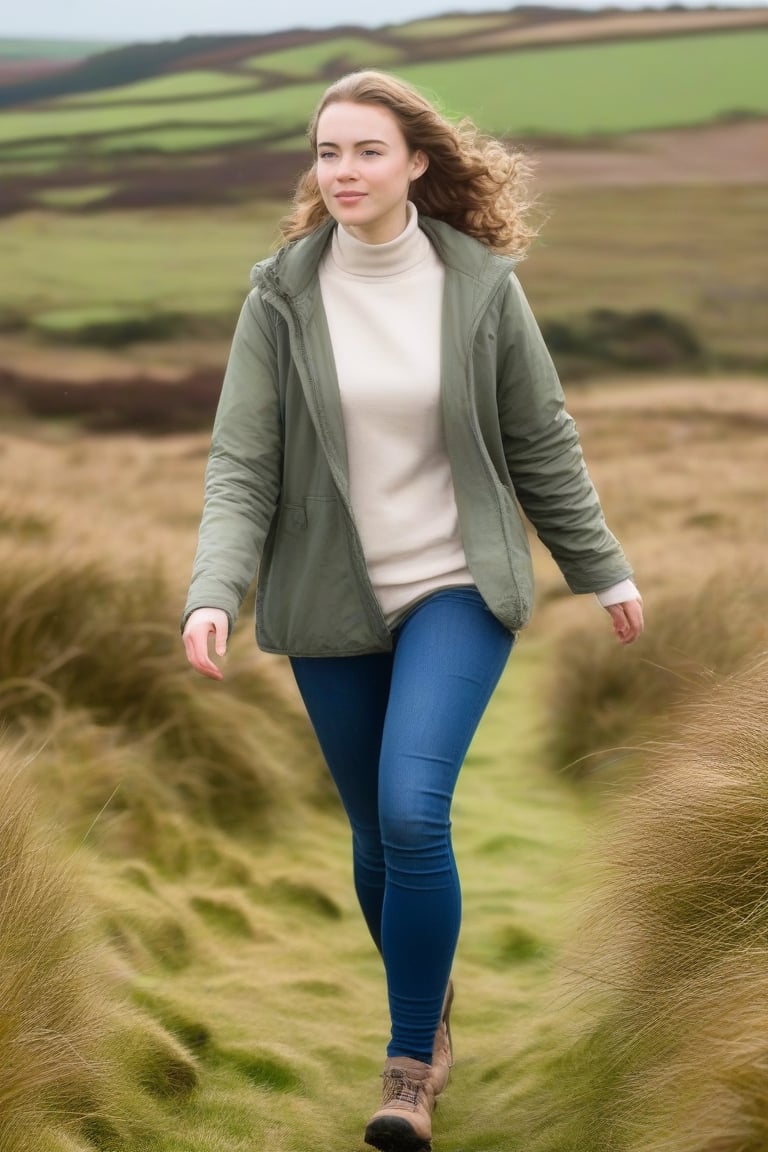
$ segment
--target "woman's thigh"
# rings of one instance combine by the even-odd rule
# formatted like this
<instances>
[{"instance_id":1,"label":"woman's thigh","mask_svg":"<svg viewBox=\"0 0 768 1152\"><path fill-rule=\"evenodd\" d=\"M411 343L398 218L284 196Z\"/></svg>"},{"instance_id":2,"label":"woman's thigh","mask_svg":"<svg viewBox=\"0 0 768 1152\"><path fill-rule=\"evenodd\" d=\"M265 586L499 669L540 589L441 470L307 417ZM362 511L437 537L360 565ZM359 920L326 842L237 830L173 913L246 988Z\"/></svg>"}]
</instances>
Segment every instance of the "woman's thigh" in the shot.
<instances>
[{"instance_id":1,"label":"woman's thigh","mask_svg":"<svg viewBox=\"0 0 768 1152\"><path fill-rule=\"evenodd\" d=\"M380 821L385 844L445 836L453 793L460 768L480 720L507 661L514 637L490 612L476 589L457 588L438 591L415 608L398 629L379 768Z\"/></svg>"},{"instance_id":2,"label":"woman's thigh","mask_svg":"<svg viewBox=\"0 0 768 1152\"><path fill-rule=\"evenodd\" d=\"M382 735L388 703L392 665L392 653L345 657L291 658L294 675L323 754L353 827L378 834L378 775Z\"/></svg>"}]
</instances>

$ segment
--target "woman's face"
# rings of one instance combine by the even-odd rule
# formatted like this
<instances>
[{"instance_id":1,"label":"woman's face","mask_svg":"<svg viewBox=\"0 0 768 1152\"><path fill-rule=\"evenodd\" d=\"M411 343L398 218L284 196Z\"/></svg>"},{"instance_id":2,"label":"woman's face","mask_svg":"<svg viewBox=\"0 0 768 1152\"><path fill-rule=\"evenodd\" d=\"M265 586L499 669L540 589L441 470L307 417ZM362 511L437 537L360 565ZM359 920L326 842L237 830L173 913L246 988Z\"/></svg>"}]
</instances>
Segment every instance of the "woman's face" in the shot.
<instances>
[{"instance_id":1,"label":"woman's face","mask_svg":"<svg viewBox=\"0 0 768 1152\"><path fill-rule=\"evenodd\" d=\"M320 192L329 213L355 237L371 244L384 243L397 237L407 225L406 205L410 183L426 170L427 158L421 151L410 152L398 122L390 110L378 105L338 102L327 106L320 115L318 123L316 169Z\"/></svg>"}]
</instances>

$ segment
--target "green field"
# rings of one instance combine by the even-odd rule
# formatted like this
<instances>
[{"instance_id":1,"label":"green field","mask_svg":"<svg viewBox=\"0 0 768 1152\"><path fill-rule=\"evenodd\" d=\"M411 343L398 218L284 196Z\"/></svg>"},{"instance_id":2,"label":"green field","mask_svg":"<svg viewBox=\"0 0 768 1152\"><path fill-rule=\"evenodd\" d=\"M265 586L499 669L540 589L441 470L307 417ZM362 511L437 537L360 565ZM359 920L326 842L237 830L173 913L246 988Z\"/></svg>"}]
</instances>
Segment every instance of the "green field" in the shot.
<instances>
[{"instance_id":1,"label":"green field","mask_svg":"<svg viewBox=\"0 0 768 1152\"><path fill-rule=\"evenodd\" d=\"M91 153L97 157L103 157L106 161L121 154L129 156L142 154L162 156L166 154L170 157L187 153L204 153L232 145L238 145L250 142L263 144L262 137L266 127L244 120L240 123L223 127L203 124L170 125L152 130L132 132L100 138L91 143Z\"/></svg>"},{"instance_id":2,"label":"green field","mask_svg":"<svg viewBox=\"0 0 768 1152\"><path fill-rule=\"evenodd\" d=\"M225 95L234 90L251 87L256 91L258 82L241 75L222 72L199 70L192 70L139 82L121 87L111 88L59 99L56 103L56 109L70 109L82 106L107 105L122 103L183 100L196 97Z\"/></svg>"},{"instance_id":3,"label":"green field","mask_svg":"<svg viewBox=\"0 0 768 1152\"><path fill-rule=\"evenodd\" d=\"M83 185L72 188L59 187L41 191L38 195L38 201L43 207L55 210L61 209L65 210L84 207L97 203L116 189L114 185L102 184L104 185Z\"/></svg>"},{"instance_id":4,"label":"green field","mask_svg":"<svg viewBox=\"0 0 768 1152\"><path fill-rule=\"evenodd\" d=\"M768 114L768 95L762 69L768 47L768 31L751 31L518 51L395 68L400 74L437 98L450 116L470 115L485 131L520 136L528 134L583 135L700 124L725 115ZM77 108L70 99L6 114L0 119L0 145L19 145L52 138L86 139L133 132L148 132L163 131L162 151L177 126L221 127L224 140L241 137L242 125L254 125L244 138L291 136L301 132L325 83L303 79L346 44L340 41L285 55L284 62L293 59L302 80L263 91L227 96L227 91L248 81L207 71L165 78L124 88L101 99L96 94ZM357 64L367 64L360 41L356 41ZM154 96L158 103L131 104L131 98L149 100ZM186 145L181 137L172 151L182 151Z\"/></svg>"},{"instance_id":5,"label":"green field","mask_svg":"<svg viewBox=\"0 0 768 1152\"><path fill-rule=\"evenodd\" d=\"M271 248L283 206L252 207L254 196L278 194L306 160L304 125L326 82L306 79L340 54L379 50L374 37L344 36L249 60L294 73L296 81L259 89L257 75L204 69L169 75L81 98L68 98L0 116L1 175L23 186L12 210L34 212L0 219L6 273L0 303L8 324L47 336L88 328L88 319L124 307L203 319L209 329L227 333L252 262ZM762 365L768 358L759 263L764 244L765 197L761 186L571 190L555 210L522 274L540 318L546 322L611 304L627 312L657 307L691 325L713 355ZM768 43L768 31L714 33L531 49L401 67L402 74L436 96L451 115L471 114L482 127L500 134L608 135L643 127L695 124L730 114L768 112L768 99L759 65ZM100 203L112 197L122 204L173 203L174 192L162 184L171 171L177 182L199 161L200 198L220 205L199 210L99 214ZM304 152L294 163L277 153Z\"/></svg>"},{"instance_id":6,"label":"green field","mask_svg":"<svg viewBox=\"0 0 768 1152\"><path fill-rule=\"evenodd\" d=\"M415 40L424 39L447 38L465 35L471 35L489 32L501 27L509 28L511 12L500 16L489 13L476 16L466 15L447 16L410 22L393 28L397 35Z\"/></svg>"},{"instance_id":7,"label":"green field","mask_svg":"<svg viewBox=\"0 0 768 1152\"><path fill-rule=\"evenodd\" d=\"M402 58L402 53L393 45L379 42L372 38L354 37L345 37L329 41L323 40L316 43L251 57L245 63L252 68L276 73L291 79L308 79L316 77L331 61L344 60L344 66L350 70L360 67L389 67Z\"/></svg>"},{"instance_id":8,"label":"green field","mask_svg":"<svg viewBox=\"0 0 768 1152\"><path fill-rule=\"evenodd\" d=\"M764 263L768 194L764 186L746 186L615 189L570 189L549 200L550 218L519 274L542 322L608 305L627 311L658 308L687 320L715 355L768 362L768 336L764 322ZM285 205L262 203L164 213L138 211L92 215L31 213L0 220L5 275L0 294L0 308L36 329L43 316L48 327L58 311L77 309L81 320L92 309L115 306L167 310L205 317L228 335L247 285L250 265L271 250Z\"/></svg>"},{"instance_id":9,"label":"green field","mask_svg":"<svg viewBox=\"0 0 768 1152\"><path fill-rule=\"evenodd\" d=\"M485 130L504 135L564 135L607 134L699 124L733 112L768 114L768 90L763 75L768 53L768 32L763 31L537 49L397 68L398 74L437 97L445 111L453 117L470 116Z\"/></svg>"},{"instance_id":10,"label":"green field","mask_svg":"<svg viewBox=\"0 0 768 1152\"><path fill-rule=\"evenodd\" d=\"M303 123L322 90L319 84L303 84L267 91L215 99L185 100L134 105L122 104L83 108L41 106L32 111L7 113L0 122L0 142L9 144L53 138L71 137L108 136L113 133L160 128L166 129L170 125L206 127L219 124L225 130L233 124L252 123L257 135L267 135L278 132L292 132Z\"/></svg>"},{"instance_id":11,"label":"green field","mask_svg":"<svg viewBox=\"0 0 768 1152\"><path fill-rule=\"evenodd\" d=\"M224 315L229 328L248 289L249 268L265 254L276 233L277 213L273 206L258 205L239 209L175 212L171 216L139 211L88 216L32 213L0 222L5 274L0 294L0 306L10 310L48 314L75 309L100 309L108 307L170 308L195 314Z\"/></svg>"}]
</instances>

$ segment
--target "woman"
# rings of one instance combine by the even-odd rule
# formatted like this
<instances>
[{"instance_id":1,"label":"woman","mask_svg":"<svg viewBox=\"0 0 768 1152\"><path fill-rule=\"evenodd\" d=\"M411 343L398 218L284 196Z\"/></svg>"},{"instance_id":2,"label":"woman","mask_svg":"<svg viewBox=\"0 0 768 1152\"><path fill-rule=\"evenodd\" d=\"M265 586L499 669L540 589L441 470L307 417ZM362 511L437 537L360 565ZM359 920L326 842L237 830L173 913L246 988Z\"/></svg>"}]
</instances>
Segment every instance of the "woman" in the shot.
<instances>
[{"instance_id":1,"label":"woman","mask_svg":"<svg viewBox=\"0 0 768 1152\"><path fill-rule=\"evenodd\" d=\"M254 287L240 314L214 428L198 550L185 614L184 641L190 663L205 676L222 677L208 645L220 656L257 566L257 636L263 650L286 654L352 827L355 886L364 917L385 966L392 1026L383 1075L383 1100L364 1132L367 1143L386 1152L418 1152L431 1146L431 1113L452 1061L448 1020L453 991L450 974L460 923L460 893L450 838L450 804L462 760L532 603L532 572L521 505L575 593L597 592L620 642L631 643L642 630L642 605L621 547L606 527L551 360L512 268L531 236L525 222L524 162L466 125L452 126L418 92L394 77L368 71L346 76L327 89L309 127L314 159L283 228L287 244L253 270Z\"/></svg>"}]
</instances>

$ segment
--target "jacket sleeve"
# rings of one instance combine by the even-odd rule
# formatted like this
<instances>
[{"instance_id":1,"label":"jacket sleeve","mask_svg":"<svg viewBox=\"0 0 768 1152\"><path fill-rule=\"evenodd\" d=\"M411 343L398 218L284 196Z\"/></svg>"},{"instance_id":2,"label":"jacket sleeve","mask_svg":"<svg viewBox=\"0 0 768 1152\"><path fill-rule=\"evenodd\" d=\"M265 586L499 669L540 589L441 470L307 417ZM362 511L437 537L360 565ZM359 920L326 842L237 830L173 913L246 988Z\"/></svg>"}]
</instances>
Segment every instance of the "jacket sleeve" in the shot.
<instances>
[{"instance_id":1,"label":"jacket sleeve","mask_svg":"<svg viewBox=\"0 0 768 1152\"><path fill-rule=\"evenodd\" d=\"M228 613L231 631L243 600L254 577L277 504L281 485L283 442L274 330L255 289L244 302L235 332L215 418L205 478L204 506L190 586L181 626L193 610L200 607L217 607Z\"/></svg>"},{"instance_id":2,"label":"jacket sleeve","mask_svg":"<svg viewBox=\"0 0 768 1152\"><path fill-rule=\"evenodd\" d=\"M575 423L566 410L560 381L536 321L516 276L512 274L506 287L500 322L499 343L498 405L505 459L518 501L557 564L574 593L598 592L632 576L632 571L619 544L606 525L598 497L585 465Z\"/></svg>"}]
</instances>

